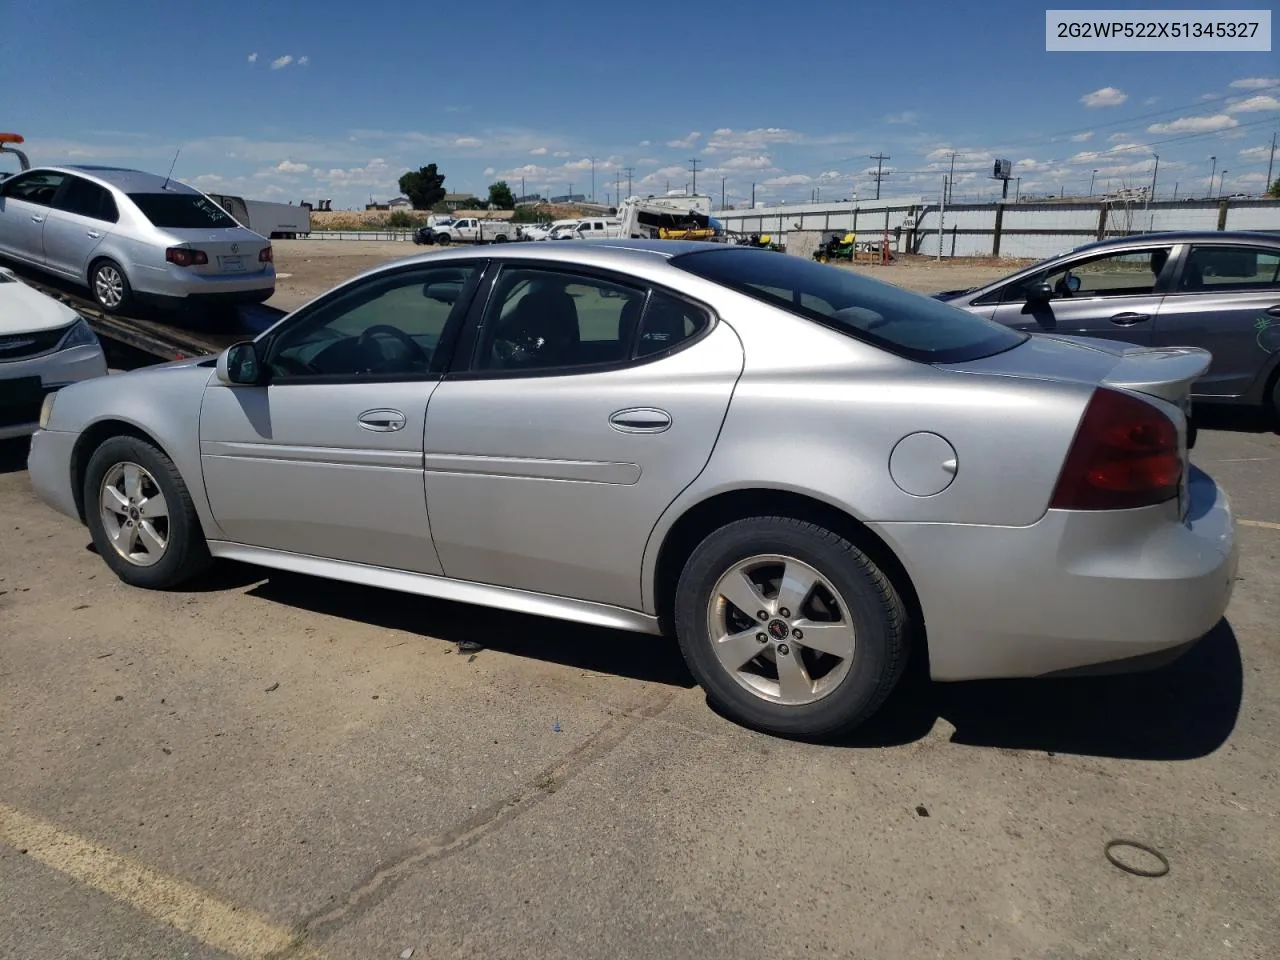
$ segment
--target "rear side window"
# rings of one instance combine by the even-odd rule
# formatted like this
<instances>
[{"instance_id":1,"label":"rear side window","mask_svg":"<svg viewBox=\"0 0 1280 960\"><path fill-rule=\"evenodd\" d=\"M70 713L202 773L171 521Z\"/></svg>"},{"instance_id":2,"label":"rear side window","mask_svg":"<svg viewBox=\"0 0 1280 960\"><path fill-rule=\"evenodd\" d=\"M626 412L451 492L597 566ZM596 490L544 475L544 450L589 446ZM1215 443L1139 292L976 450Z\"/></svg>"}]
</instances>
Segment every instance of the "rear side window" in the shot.
<instances>
[{"instance_id":1,"label":"rear side window","mask_svg":"<svg viewBox=\"0 0 1280 960\"><path fill-rule=\"evenodd\" d=\"M78 177L69 178L55 205L57 209L106 222L115 223L118 219L118 212L114 199L109 191L98 185Z\"/></svg>"},{"instance_id":2,"label":"rear side window","mask_svg":"<svg viewBox=\"0 0 1280 960\"><path fill-rule=\"evenodd\" d=\"M1192 246L1178 286L1180 290L1189 292L1280 290L1280 252L1251 247L1209 246Z\"/></svg>"},{"instance_id":3,"label":"rear side window","mask_svg":"<svg viewBox=\"0 0 1280 960\"><path fill-rule=\"evenodd\" d=\"M844 269L777 252L729 248L695 252L672 257L670 264L794 314L812 320L906 358L931 363L952 363L978 359L1008 350L1026 340L1028 335L939 301Z\"/></svg>"},{"instance_id":4,"label":"rear side window","mask_svg":"<svg viewBox=\"0 0 1280 960\"><path fill-rule=\"evenodd\" d=\"M155 227L176 229L225 228L236 227L238 223L209 198L197 194L175 193L130 193L129 198Z\"/></svg>"}]
</instances>

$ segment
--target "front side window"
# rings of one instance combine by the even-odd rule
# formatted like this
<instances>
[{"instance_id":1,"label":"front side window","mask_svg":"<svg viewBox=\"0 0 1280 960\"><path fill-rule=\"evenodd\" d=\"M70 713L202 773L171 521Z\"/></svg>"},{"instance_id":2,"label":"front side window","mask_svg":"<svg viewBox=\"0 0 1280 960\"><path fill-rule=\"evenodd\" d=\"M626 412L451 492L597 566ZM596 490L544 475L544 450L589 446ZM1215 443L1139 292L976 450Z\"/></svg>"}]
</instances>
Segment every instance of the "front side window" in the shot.
<instances>
[{"instance_id":1,"label":"front side window","mask_svg":"<svg viewBox=\"0 0 1280 960\"><path fill-rule=\"evenodd\" d=\"M1100 256L1059 267L1037 279L1036 283L1048 283L1053 291L1053 298L1077 299L1151 294L1172 250L1171 246L1163 246Z\"/></svg>"},{"instance_id":2,"label":"front side window","mask_svg":"<svg viewBox=\"0 0 1280 960\"><path fill-rule=\"evenodd\" d=\"M471 265L452 265L407 271L375 277L342 291L309 313L276 339L269 351L267 364L273 379L302 380L313 377L339 377L412 378L426 376L436 370L435 355L449 321L465 307L465 296L479 269Z\"/></svg>"},{"instance_id":3,"label":"front side window","mask_svg":"<svg viewBox=\"0 0 1280 960\"><path fill-rule=\"evenodd\" d=\"M54 197L66 176L62 173L49 171L35 171L17 175L3 182L3 196L45 206L51 205Z\"/></svg>"},{"instance_id":4,"label":"front side window","mask_svg":"<svg viewBox=\"0 0 1280 960\"><path fill-rule=\"evenodd\" d=\"M605 280L558 270L516 268L503 271L496 283L479 342L474 368L489 371L525 371L613 363L628 359L633 332L644 307L645 290Z\"/></svg>"},{"instance_id":5,"label":"front side window","mask_svg":"<svg viewBox=\"0 0 1280 960\"><path fill-rule=\"evenodd\" d=\"M1280 252L1250 247L1212 246L1192 246L1177 289L1188 292L1264 291L1280 289Z\"/></svg>"},{"instance_id":6,"label":"front side window","mask_svg":"<svg viewBox=\"0 0 1280 960\"><path fill-rule=\"evenodd\" d=\"M159 228L178 229L229 228L238 226L237 222L212 200L202 195L183 193L129 193L129 199L135 204L150 223Z\"/></svg>"},{"instance_id":7,"label":"front side window","mask_svg":"<svg viewBox=\"0 0 1280 960\"><path fill-rule=\"evenodd\" d=\"M672 265L791 313L812 320L906 358L933 363L963 362L1003 352L1025 341L1028 335L942 302L834 266L764 250L727 247L722 250L690 252L672 257Z\"/></svg>"}]
</instances>

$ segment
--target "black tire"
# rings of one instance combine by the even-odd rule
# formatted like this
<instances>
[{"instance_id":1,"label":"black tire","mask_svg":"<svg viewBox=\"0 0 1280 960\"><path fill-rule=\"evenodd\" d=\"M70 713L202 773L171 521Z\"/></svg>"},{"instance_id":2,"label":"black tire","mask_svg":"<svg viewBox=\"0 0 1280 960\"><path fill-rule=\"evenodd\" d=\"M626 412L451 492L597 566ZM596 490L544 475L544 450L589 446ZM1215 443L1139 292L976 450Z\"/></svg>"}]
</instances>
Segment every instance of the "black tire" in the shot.
<instances>
[{"instance_id":1,"label":"black tire","mask_svg":"<svg viewBox=\"0 0 1280 960\"><path fill-rule=\"evenodd\" d=\"M819 739L845 734L868 719L885 701L904 673L908 651L905 610L901 598L882 570L854 543L818 525L786 517L753 517L730 523L711 534L692 552L679 578L675 601L674 619L677 638L687 664L714 706L736 721L754 729L784 736ZM802 705L783 705L748 690L722 665L710 643L707 614L711 593L721 576L742 561L762 553L793 557L816 569L841 594L856 635L854 652L848 672L838 684L818 700Z\"/></svg>"},{"instance_id":2,"label":"black tire","mask_svg":"<svg viewBox=\"0 0 1280 960\"><path fill-rule=\"evenodd\" d=\"M447 234L443 233L436 235L436 243L443 246L447 246L451 241L451 237Z\"/></svg>"},{"instance_id":3,"label":"black tire","mask_svg":"<svg viewBox=\"0 0 1280 960\"><path fill-rule=\"evenodd\" d=\"M497 243L503 243L507 242L508 237L504 234L500 234L495 237L494 242Z\"/></svg>"},{"instance_id":4,"label":"black tire","mask_svg":"<svg viewBox=\"0 0 1280 960\"><path fill-rule=\"evenodd\" d=\"M133 294L127 277L123 268L117 263L110 259L104 258L95 262L90 269L89 278L89 290L94 300L105 312L114 314L125 312L133 306ZM118 279L121 293L119 302L112 305L99 293L99 277L106 271L112 271Z\"/></svg>"},{"instance_id":5,"label":"black tire","mask_svg":"<svg viewBox=\"0 0 1280 960\"><path fill-rule=\"evenodd\" d=\"M83 489L85 516L97 552L121 580L133 586L150 589L169 589L199 575L211 565L212 561L199 519L184 481L173 462L153 444L134 436L117 436L104 441L92 454L86 468ZM140 566L121 556L112 543L101 516L100 501L103 479L114 466L125 462L136 463L148 472L163 495L168 508L167 527L167 547L159 560L150 566Z\"/></svg>"}]
</instances>

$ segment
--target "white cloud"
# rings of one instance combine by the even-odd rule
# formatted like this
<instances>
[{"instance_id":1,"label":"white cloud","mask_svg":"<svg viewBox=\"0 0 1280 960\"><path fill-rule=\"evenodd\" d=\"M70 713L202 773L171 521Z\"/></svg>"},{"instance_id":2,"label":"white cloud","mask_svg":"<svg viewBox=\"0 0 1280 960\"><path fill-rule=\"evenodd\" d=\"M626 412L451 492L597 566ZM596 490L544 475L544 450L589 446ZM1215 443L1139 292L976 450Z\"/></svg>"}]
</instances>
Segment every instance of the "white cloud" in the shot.
<instances>
[{"instance_id":1,"label":"white cloud","mask_svg":"<svg viewBox=\"0 0 1280 960\"><path fill-rule=\"evenodd\" d=\"M1255 95L1244 100L1228 105L1225 110L1229 114L1276 110L1280 110L1280 99L1269 95Z\"/></svg>"},{"instance_id":2,"label":"white cloud","mask_svg":"<svg viewBox=\"0 0 1280 960\"><path fill-rule=\"evenodd\" d=\"M807 175L801 174L792 174L772 178L765 180L764 185L769 186L780 187L807 184L813 182L813 178Z\"/></svg>"},{"instance_id":3,"label":"white cloud","mask_svg":"<svg viewBox=\"0 0 1280 960\"><path fill-rule=\"evenodd\" d=\"M1115 87L1107 86L1084 95L1079 99L1085 106L1090 108L1120 106L1128 99L1128 95Z\"/></svg>"},{"instance_id":4,"label":"white cloud","mask_svg":"<svg viewBox=\"0 0 1280 960\"><path fill-rule=\"evenodd\" d=\"M771 144L784 143L800 143L804 138L803 134L790 129L771 127L754 129L743 131L735 131L729 128L720 128L715 130L707 142L707 152L713 152L717 150L759 151Z\"/></svg>"},{"instance_id":5,"label":"white cloud","mask_svg":"<svg viewBox=\"0 0 1280 960\"><path fill-rule=\"evenodd\" d=\"M756 155L743 155L732 157L724 161L720 166L726 169L738 169L742 170L770 168L773 163L767 154L758 154Z\"/></svg>"},{"instance_id":6,"label":"white cloud","mask_svg":"<svg viewBox=\"0 0 1280 960\"><path fill-rule=\"evenodd\" d=\"M249 54L247 58L247 62L251 64L256 63L258 59L258 53L254 52Z\"/></svg>"},{"instance_id":7,"label":"white cloud","mask_svg":"<svg viewBox=\"0 0 1280 960\"><path fill-rule=\"evenodd\" d=\"M308 164L285 160L276 165L274 171L287 174L295 174L307 172L310 168Z\"/></svg>"},{"instance_id":8,"label":"white cloud","mask_svg":"<svg viewBox=\"0 0 1280 960\"><path fill-rule=\"evenodd\" d=\"M592 160L589 158L583 158L576 160L567 162L562 165L567 170L577 171L578 170L590 170L592 167Z\"/></svg>"},{"instance_id":9,"label":"white cloud","mask_svg":"<svg viewBox=\"0 0 1280 960\"><path fill-rule=\"evenodd\" d=\"M1280 85L1280 78L1270 77L1254 77L1252 78L1243 78L1233 81L1229 84L1230 88L1251 90L1262 89L1278 85Z\"/></svg>"},{"instance_id":10,"label":"white cloud","mask_svg":"<svg viewBox=\"0 0 1280 960\"><path fill-rule=\"evenodd\" d=\"M641 140L638 145L640 147L647 147L651 144L651 140Z\"/></svg>"},{"instance_id":11,"label":"white cloud","mask_svg":"<svg viewBox=\"0 0 1280 960\"><path fill-rule=\"evenodd\" d=\"M1239 151L1239 156L1244 159L1260 161L1270 156L1270 146L1256 146L1254 147L1246 148Z\"/></svg>"},{"instance_id":12,"label":"white cloud","mask_svg":"<svg viewBox=\"0 0 1280 960\"><path fill-rule=\"evenodd\" d=\"M689 172L685 167L678 165L671 165L657 169L639 180L639 184L651 184L655 185L670 180L676 180L683 184L683 177L687 176Z\"/></svg>"},{"instance_id":13,"label":"white cloud","mask_svg":"<svg viewBox=\"0 0 1280 960\"><path fill-rule=\"evenodd\" d=\"M495 174L496 170L492 167L486 167L483 172L483 175L487 177Z\"/></svg>"},{"instance_id":14,"label":"white cloud","mask_svg":"<svg viewBox=\"0 0 1280 960\"><path fill-rule=\"evenodd\" d=\"M1143 100L1143 105L1153 105L1158 102L1161 98L1158 96L1149 96Z\"/></svg>"},{"instance_id":15,"label":"white cloud","mask_svg":"<svg viewBox=\"0 0 1280 960\"><path fill-rule=\"evenodd\" d=\"M666 146L673 148L684 149L691 149L701 137L700 131L693 131L683 138L666 141Z\"/></svg>"},{"instance_id":16,"label":"white cloud","mask_svg":"<svg viewBox=\"0 0 1280 960\"><path fill-rule=\"evenodd\" d=\"M1132 135L1128 132L1122 132L1111 133L1107 138L1109 142L1117 142L1124 141Z\"/></svg>"},{"instance_id":17,"label":"white cloud","mask_svg":"<svg viewBox=\"0 0 1280 960\"><path fill-rule=\"evenodd\" d=\"M385 192L393 189L397 176L383 158L373 158L362 166L349 168L333 168L326 171L313 171L317 180L332 187L364 187L379 188Z\"/></svg>"},{"instance_id":18,"label":"white cloud","mask_svg":"<svg viewBox=\"0 0 1280 960\"><path fill-rule=\"evenodd\" d=\"M546 146L540 146L530 150L530 154L536 156L541 156L545 155L549 152Z\"/></svg>"},{"instance_id":19,"label":"white cloud","mask_svg":"<svg viewBox=\"0 0 1280 960\"><path fill-rule=\"evenodd\" d=\"M548 168L532 164L527 164L505 171L502 175L504 179L533 178L545 178L550 176L552 171Z\"/></svg>"},{"instance_id":20,"label":"white cloud","mask_svg":"<svg viewBox=\"0 0 1280 960\"><path fill-rule=\"evenodd\" d=\"M553 156L558 158L562 158L571 156L571 151L560 150L554 152Z\"/></svg>"},{"instance_id":21,"label":"white cloud","mask_svg":"<svg viewBox=\"0 0 1280 960\"><path fill-rule=\"evenodd\" d=\"M1217 95L1215 93L1209 92L1200 95L1197 100L1202 102L1216 99Z\"/></svg>"},{"instance_id":22,"label":"white cloud","mask_svg":"<svg viewBox=\"0 0 1280 960\"><path fill-rule=\"evenodd\" d=\"M1074 142L1084 142L1089 140L1094 136L1093 131L1087 131L1070 136L1070 140Z\"/></svg>"},{"instance_id":23,"label":"white cloud","mask_svg":"<svg viewBox=\"0 0 1280 960\"><path fill-rule=\"evenodd\" d=\"M1154 134L1208 132L1225 130L1239 125L1239 121L1225 114L1218 114L1206 116L1186 117L1179 118L1167 123L1156 123L1147 127L1147 132Z\"/></svg>"},{"instance_id":24,"label":"white cloud","mask_svg":"<svg viewBox=\"0 0 1280 960\"><path fill-rule=\"evenodd\" d=\"M919 114L915 111L905 111L888 115L884 119L887 124L899 124L912 125L918 123L919 119Z\"/></svg>"},{"instance_id":25,"label":"white cloud","mask_svg":"<svg viewBox=\"0 0 1280 960\"><path fill-rule=\"evenodd\" d=\"M276 70L284 68L293 63L294 59L292 55L283 55L271 61L271 69Z\"/></svg>"},{"instance_id":26,"label":"white cloud","mask_svg":"<svg viewBox=\"0 0 1280 960\"><path fill-rule=\"evenodd\" d=\"M303 67L307 66L309 63L309 56L303 55L298 58L297 63L298 66Z\"/></svg>"},{"instance_id":27,"label":"white cloud","mask_svg":"<svg viewBox=\"0 0 1280 960\"><path fill-rule=\"evenodd\" d=\"M471 148L482 146L483 141L477 138L468 136L454 138L452 145L456 147Z\"/></svg>"}]
</instances>

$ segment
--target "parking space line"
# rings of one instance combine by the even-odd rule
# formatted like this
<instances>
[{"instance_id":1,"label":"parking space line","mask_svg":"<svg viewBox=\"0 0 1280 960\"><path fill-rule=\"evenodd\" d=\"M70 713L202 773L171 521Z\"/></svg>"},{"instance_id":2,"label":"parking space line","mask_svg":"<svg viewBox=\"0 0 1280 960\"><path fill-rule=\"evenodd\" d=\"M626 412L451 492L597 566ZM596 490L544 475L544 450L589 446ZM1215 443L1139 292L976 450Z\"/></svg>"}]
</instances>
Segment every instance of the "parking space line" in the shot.
<instances>
[{"instance_id":1,"label":"parking space line","mask_svg":"<svg viewBox=\"0 0 1280 960\"><path fill-rule=\"evenodd\" d=\"M1253 527L1276 530L1280 530L1280 523L1275 522L1252 520L1240 519L1236 522L1242 526L1246 526Z\"/></svg>"},{"instance_id":2,"label":"parking space line","mask_svg":"<svg viewBox=\"0 0 1280 960\"><path fill-rule=\"evenodd\" d=\"M13 847L46 866L107 895L156 920L173 927L204 944L240 958L263 958L288 951L290 957L319 958L317 954L300 945L296 933L248 910L239 909L182 880L165 875L81 837L0 803L0 843Z\"/></svg>"}]
</instances>

